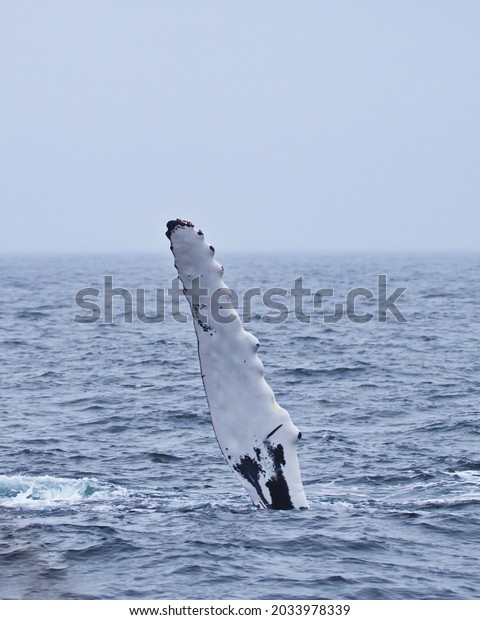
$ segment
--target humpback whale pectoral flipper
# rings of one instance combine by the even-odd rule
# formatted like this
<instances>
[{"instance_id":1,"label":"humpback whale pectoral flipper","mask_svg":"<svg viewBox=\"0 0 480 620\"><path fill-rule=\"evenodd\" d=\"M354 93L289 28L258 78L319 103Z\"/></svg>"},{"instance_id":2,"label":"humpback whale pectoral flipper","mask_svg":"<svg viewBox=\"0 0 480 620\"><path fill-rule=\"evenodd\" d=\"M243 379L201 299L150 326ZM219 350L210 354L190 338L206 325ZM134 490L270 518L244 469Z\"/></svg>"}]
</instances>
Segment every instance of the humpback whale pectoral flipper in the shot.
<instances>
[{"instance_id":1,"label":"humpback whale pectoral flipper","mask_svg":"<svg viewBox=\"0 0 480 620\"><path fill-rule=\"evenodd\" d=\"M179 276L191 309L197 338L201 374L216 436L225 459L250 495L255 505L273 509L309 508L303 488L297 456L296 446L301 434L294 425L287 411L278 405L272 390L265 380L262 364L257 354L258 340L244 329L232 303L230 290L223 281L223 267L214 259L215 249L205 241L203 233L187 220L178 219L167 222L167 234ZM218 308L212 308L212 293L218 298L219 291L222 295L221 312L225 320L218 320ZM194 290L201 291L201 297L195 298Z\"/></svg>"}]
</instances>

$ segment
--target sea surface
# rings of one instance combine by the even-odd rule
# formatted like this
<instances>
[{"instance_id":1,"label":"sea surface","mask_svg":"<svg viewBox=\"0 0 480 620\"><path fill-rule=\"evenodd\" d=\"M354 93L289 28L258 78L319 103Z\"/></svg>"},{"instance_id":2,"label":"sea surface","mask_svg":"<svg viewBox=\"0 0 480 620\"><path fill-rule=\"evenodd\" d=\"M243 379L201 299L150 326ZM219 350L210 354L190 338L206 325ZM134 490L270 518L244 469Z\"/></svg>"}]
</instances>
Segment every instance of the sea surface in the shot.
<instances>
[{"instance_id":1,"label":"sea surface","mask_svg":"<svg viewBox=\"0 0 480 620\"><path fill-rule=\"evenodd\" d=\"M290 310L283 322L270 322L268 317L279 314L255 297L248 329L259 338L266 379L303 434L298 450L304 484L311 508L306 511L272 511L254 508L221 456L212 427L200 376L193 325L173 319L168 294L164 321L144 322L134 302L131 314L120 295L115 297L111 323L105 309L106 275L135 298L137 289L145 289L146 313L154 316L156 291L171 288L175 272L171 255L119 256L1 256L0 264L0 599L468 599L480 597L480 255L351 255L253 256L216 253L225 268L225 282L239 293L255 287L291 289L300 276L305 289L334 288L323 308L313 308L311 295L303 298L303 311L309 322L295 313L291 294L284 299ZM372 291L372 300L357 298L356 315L369 311L375 316L367 322L328 318L346 301L348 291L360 287ZM385 322L380 321L378 277L386 274L388 296L398 287L406 288L395 303L406 320L400 323L389 310ZM78 322L93 312L76 304L75 295L83 288L98 289L99 319L93 322ZM179 311L187 317L188 309L183 298Z\"/></svg>"}]
</instances>

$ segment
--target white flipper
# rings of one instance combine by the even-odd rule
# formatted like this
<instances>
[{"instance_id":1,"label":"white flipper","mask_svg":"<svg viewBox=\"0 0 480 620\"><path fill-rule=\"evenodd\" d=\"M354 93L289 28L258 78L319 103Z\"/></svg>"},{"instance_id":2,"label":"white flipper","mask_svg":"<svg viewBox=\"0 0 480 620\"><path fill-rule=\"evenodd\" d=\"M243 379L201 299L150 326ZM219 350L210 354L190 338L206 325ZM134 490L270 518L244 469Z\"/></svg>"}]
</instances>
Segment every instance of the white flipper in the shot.
<instances>
[{"instance_id":1,"label":"white flipper","mask_svg":"<svg viewBox=\"0 0 480 620\"><path fill-rule=\"evenodd\" d=\"M191 308L197 337L201 372L215 433L223 455L250 495L255 505L275 509L308 508L308 503L303 489L295 445L301 435L286 410L277 404L273 391L264 379L263 366L257 354L258 342L254 336L244 330L237 312L233 309L228 289L222 279L223 269L214 258L214 248L205 242L203 233L190 222L178 219L167 223L167 233L175 259L175 265Z\"/></svg>"}]
</instances>

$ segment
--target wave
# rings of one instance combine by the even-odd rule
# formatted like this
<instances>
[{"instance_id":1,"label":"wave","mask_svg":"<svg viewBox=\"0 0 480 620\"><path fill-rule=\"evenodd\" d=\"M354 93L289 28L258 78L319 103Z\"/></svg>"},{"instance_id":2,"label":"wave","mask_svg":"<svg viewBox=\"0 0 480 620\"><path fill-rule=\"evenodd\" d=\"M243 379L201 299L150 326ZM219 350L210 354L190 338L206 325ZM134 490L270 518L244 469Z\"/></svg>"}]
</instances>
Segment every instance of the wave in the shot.
<instances>
[{"instance_id":1,"label":"wave","mask_svg":"<svg viewBox=\"0 0 480 620\"><path fill-rule=\"evenodd\" d=\"M144 488L142 492L131 490L121 486L92 477L74 478L65 478L47 475L43 476L15 475L0 475L0 509L35 510L45 511L63 509L106 511L117 510L121 513L130 512L174 512L213 511L224 510L235 513L256 510L243 495L219 493L182 493L175 489L166 489ZM158 457L161 462L169 462L176 459L171 455L159 453L147 453L155 461Z\"/></svg>"},{"instance_id":2,"label":"wave","mask_svg":"<svg viewBox=\"0 0 480 620\"><path fill-rule=\"evenodd\" d=\"M331 375L345 375L349 373L355 373L362 372L366 371L369 364L365 363L361 366L344 366L328 368L313 368L297 367L290 370L288 372L295 375L304 376L312 376L324 374Z\"/></svg>"},{"instance_id":3,"label":"wave","mask_svg":"<svg viewBox=\"0 0 480 620\"><path fill-rule=\"evenodd\" d=\"M126 498L129 494L126 488L94 478L63 478L51 476L28 476L18 475L12 476L0 475L0 506L44 506L51 503L66 502L92 501Z\"/></svg>"}]
</instances>

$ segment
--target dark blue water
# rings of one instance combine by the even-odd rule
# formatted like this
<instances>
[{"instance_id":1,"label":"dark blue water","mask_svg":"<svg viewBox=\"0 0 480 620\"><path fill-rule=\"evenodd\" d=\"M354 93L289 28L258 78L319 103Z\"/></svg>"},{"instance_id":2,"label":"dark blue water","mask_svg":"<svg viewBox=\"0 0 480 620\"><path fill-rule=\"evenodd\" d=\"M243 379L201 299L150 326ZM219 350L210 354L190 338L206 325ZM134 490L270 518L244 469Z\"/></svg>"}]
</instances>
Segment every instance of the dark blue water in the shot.
<instances>
[{"instance_id":1,"label":"dark blue water","mask_svg":"<svg viewBox=\"0 0 480 620\"><path fill-rule=\"evenodd\" d=\"M478 598L480 541L480 314L480 256L339 256L272 257L222 256L227 284L241 291L253 286L291 288L296 277L303 276L305 288L334 288L335 301L341 302L352 287L368 287L377 296L377 274L388 274L388 292L401 285L408 288L396 303L408 321L400 324L390 315L387 323L324 322L322 312L305 300L306 313L313 314L310 324L298 322L291 311L286 322L272 325L261 319L266 310L256 303L250 330L259 337L267 379L303 434L298 453L311 510L280 512L255 509L223 461L213 433L199 373L193 327L167 319L156 324L126 323L120 298L116 300L113 324L74 322L75 314L89 315L74 305L74 292L86 286L102 288L104 275L112 274L114 286L147 289L147 311L154 313L154 287L168 287L174 274L171 256L103 257L1 257L0 338L0 598L290 598ZM376 311L376 300L358 304L358 312Z\"/></svg>"}]
</instances>

